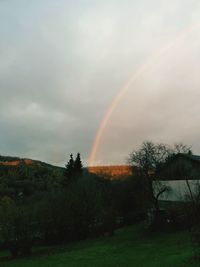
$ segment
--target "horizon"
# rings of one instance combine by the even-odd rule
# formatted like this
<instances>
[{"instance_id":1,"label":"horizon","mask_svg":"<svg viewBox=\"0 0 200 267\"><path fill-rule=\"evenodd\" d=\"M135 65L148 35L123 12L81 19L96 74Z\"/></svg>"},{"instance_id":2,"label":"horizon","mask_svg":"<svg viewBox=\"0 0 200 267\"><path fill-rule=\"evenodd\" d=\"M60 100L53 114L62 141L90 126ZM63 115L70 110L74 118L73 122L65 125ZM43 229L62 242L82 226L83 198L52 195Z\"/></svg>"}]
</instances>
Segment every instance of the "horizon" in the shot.
<instances>
[{"instance_id":1,"label":"horizon","mask_svg":"<svg viewBox=\"0 0 200 267\"><path fill-rule=\"evenodd\" d=\"M43 163L51 165L56 167L65 168L65 166L67 162L65 162L65 164L63 166L59 165L55 165L51 163L42 161L39 159L35 159L28 157L24 158L17 156L1 155L0 156L1 157L7 157L5 158L9 157L10 159L11 160L6 160L4 161L0 160L0 164L5 163L15 163L21 161L19 160L30 161L34 161ZM94 168L98 167L96 168L107 167L118 167L131 166L130 164L126 163L122 164L112 164L108 165L110 164L104 165L93 165L91 166L87 165L83 165L83 168ZM24 162L29 165L30 164L32 163L30 162L31 163L27 162L29 163Z\"/></svg>"}]
</instances>

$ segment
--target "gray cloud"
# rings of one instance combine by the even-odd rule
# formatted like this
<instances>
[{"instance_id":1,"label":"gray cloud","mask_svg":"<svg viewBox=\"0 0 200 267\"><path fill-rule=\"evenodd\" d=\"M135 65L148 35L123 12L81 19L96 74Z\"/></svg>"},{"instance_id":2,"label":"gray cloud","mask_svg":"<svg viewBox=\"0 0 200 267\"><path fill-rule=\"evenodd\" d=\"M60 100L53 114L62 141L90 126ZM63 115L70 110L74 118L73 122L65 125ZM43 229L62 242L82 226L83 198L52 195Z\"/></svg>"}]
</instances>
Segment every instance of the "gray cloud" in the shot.
<instances>
[{"instance_id":1,"label":"gray cloud","mask_svg":"<svg viewBox=\"0 0 200 267\"><path fill-rule=\"evenodd\" d=\"M150 56L171 41L176 39L178 34L191 25L199 25L200 5L198 0L149 1L87 0L67 1L61 0L55 1L51 0L17 1L0 1L0 97L0 148L1 154L18 155L24 157L31 157L62 165L70 153L81 152L85 162L89 154L96 131L107 108L114 97L129 78ZM105 131L97 154L96 163L123 163L128 154L144 140L149 139L170 143L182 141L192 145L196 153L200 153L200 147L198 140L200 131L198 123L200 109L198 104L199 94L199 49L200 39L198 27L192 31L188 31L182 39L153 65L142 74L139 79L130 86L129 90L113 113Z\"/></svg>"}]
</instances>

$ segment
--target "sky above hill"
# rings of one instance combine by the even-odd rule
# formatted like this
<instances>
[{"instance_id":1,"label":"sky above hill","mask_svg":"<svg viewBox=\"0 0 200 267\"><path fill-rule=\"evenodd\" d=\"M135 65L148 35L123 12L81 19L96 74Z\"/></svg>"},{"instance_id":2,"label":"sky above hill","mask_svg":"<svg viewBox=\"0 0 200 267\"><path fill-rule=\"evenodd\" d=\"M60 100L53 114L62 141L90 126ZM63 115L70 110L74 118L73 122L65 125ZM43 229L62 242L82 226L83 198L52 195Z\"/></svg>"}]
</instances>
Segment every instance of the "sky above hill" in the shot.
<instances>
[{"instance_id":1,"label":"sky above hill","mask_svg":"<svg viewBox=\"0 0 200 267\"><path fill-rule=\"evenodd\" d=\"M181 142L191 145L195 153L200 154L200 126L199 122L200 112L200 4L199 0L150 0L55 0L0 0L0 117L0 155L14 155L42 160L53 164L62 165L68 160L69 154L80 152L85 165L90 154L96 134L113 100L119 93L123 92L104 123L93 160L93 164L120 164L125 162L130 152L139 147L142 141L149 140L171 144Z\"/></svg>"}]
</instances>

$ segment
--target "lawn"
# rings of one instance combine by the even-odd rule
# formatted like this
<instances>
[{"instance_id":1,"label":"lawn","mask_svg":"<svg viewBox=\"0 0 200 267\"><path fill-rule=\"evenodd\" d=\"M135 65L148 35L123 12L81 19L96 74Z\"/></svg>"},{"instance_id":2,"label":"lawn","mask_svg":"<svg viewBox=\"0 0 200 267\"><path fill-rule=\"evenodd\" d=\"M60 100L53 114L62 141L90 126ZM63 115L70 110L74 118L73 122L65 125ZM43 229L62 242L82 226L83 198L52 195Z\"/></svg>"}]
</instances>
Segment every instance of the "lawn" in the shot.
<instances>
[{"instance_id":1,"label":"lawn","mask_svg":"<svg viewBox=\"0 0 200 267\"><path fill-rule=\"evenodd\" d=\"M192 246L190 240L189 234L185 233L162 234L150 235L144 234L141 230L141 226L137 225L118 230L113 237L105 237L94 240L83 241L71 245L60 247L37 248L33 251L33 255L29 258L25 259L10 260L10 261L4 259L5 254L0 254L0 267L63 267L73 267L142 267L196 267L200 265L192 261Z\"/></svg>"}]
</instances>

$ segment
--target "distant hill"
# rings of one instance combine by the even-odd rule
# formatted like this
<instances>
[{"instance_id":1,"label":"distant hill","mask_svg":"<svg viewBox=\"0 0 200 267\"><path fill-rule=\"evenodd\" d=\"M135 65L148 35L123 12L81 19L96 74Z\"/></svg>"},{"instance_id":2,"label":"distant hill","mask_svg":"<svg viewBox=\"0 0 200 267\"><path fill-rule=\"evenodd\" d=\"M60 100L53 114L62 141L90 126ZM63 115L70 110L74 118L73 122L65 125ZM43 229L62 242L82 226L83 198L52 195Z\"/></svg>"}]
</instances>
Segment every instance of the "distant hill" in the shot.
<instances>
[{"instance_id":1,"label":"distant hill","mask_svg":"<svg viewBox=\"0 0 200 267\"><path fill-rule=\"evenodd\" d=\"M0 155L0 162L8 162L20 160L20 158L18 157L4 156Z\"/></svg>"},{"instance_id":2,"label":"distant hill","mask_svg":"<svg viewBox=\"0 0 200 267\"><path fill-rule=\"evenodd\" d=\"M93 173L101 176L105 176L111 179L112 180L123 178L127 178L126 177L131 175L132 172L130 166L128 165L109 165L107 166L99 166L87 167L87 169L89 173Z\"/></svg>"},{"instance_id":3,"label":"distant hill","mask_svg":"<svg viewBox=\"0 0 200 267\"><path fill-rule=\"evenodd\" d=\"M7 156L2 156L1 154L0 159L0 166L19 166L21 164L25 164L23 165L27 166L31 165L29 166L41 167L45 167L55 169L64 169L61 167L55 166L44 162L27 158L23 158Z\"/></svg>"},{"instance_id":4,"label":"distant hill","mask_svg":"<svg viewBox=\"0 0 200 267\"><path fill-rule=\"evenodd\" d=\"M131 169L129 165L110 165L106 166L95 166L83 168L86 170L90 173L102 176L104 176L113 180L118 179L124 178L130 175L131 175ZM16 167L22 164L26 166L31 166L37 168L37 167L41 167L50 169L54 170L56 169L61 171L65 168L64 167L60 167L49 164L41 161L25 158L14 157L6 156L0 156L0 167L3 166L12 167Z\"/></svg>"}]
</instances>

